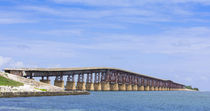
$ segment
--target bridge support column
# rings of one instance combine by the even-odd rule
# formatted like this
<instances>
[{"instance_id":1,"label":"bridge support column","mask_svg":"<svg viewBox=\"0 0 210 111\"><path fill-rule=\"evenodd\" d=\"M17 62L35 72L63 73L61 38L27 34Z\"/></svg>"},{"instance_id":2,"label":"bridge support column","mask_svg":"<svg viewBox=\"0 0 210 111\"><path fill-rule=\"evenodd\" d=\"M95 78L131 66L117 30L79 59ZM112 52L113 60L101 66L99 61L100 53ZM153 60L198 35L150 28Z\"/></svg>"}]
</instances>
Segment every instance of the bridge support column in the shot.
<instances>
[{"instance_id":1,"label":"bridge support column","mask_svg":"<svg viewBox=\"0 0 210 111\"><path fill-rule=\"evenodd\" d=\"M166 87L163 87L163 91L166 91Z\"/></svg>"},{"instance_id":2,"label":"bridge support column","mask_svg":"<svg viewBox=\"0 0 210 111\"><path fill-rule=\"evenodd\" d=\"M62 80L55 80L54 82L54 86L58 86L59 87L64 88L64 81Z\"/></svg>"},{"instance_id":3,"label":"bridge support column","mask_svg":"<svg viewBox=\"0 0 210 111\"><path fill-rule=\"evenodd\" d=\"M138 86L138 91L144 91L144 86Z\"/></svg>"},{"instance_id":4,"label":"bridge support column","mask_svg":"<svg viewBox=\"0 0 210 111\"><path fill-rule=\"evenodd\" d=\"M111 91L119 91L119 88L118 83L113 83L115 84L111 84Z\"/></svg>"},{"instance_id":5,"label":"bridge support column","mask_svg":"<svg viewBox=\"0 0 210 111\"><path fill-rule=\"evenodd\" d=\"M157 91L159 90L158 87L155 87L154 90Z\"/></svg>"},{"instance_id":6,"label":"bridge support column","mask_svg":"<svg viewBox=\"0 0 210 111\"><path fill-rule=\"evenodd\" d=\"M79 90L86 90L85 83L86 82L77 82L77 84L76 89Z\"/></svg>"},{"instance_id":7,"label":"bridge support column","mask_svg":"<svg viewBox=\"0 0 210 111\"><path fill-rule=\"evenodd\" d=\"M68 81L67 80L66 86L67 87L65 87L67 91L69 91L76 90L75 83L76 82Z\"/></svg>"},{"instance_id":8,"label":"bridge support column","mask_svg":"<svg viewBox=\"0 0 210 111\"><path fill-rule=\"evenodd\" d=\"M42 80L42 79L39 81L45 83L50 84L50 80Z\"/></svg>"},{"instance_id":9,"label":"bridge support column","mask_svg":"<svg viewBox=\"0 0 210 111\"><path fill-rule=\"evenodd\" d=\"M159 87L158 90L161 91L162 91L162 87Z\"/></svg>"},{"instance_id":10,"label":"bridge support column","mask_svg":"<svg viewBox=\"0 0 210 111\"><path fill-rule=\"evenodd\" d=\"M131 84L127 84L126 87L126 91L132 91L132 85Z\"/></svg>"},{"instance_id":11,"label":"bridge support column","mask_svg":"<svg viewBox=\"0 0 210 111\"><path fill-rule=\"evenodd\" d=\"M89 91L94 91L94 84L92 83L86 83L86 90Z\"/></svg>"},{"instance_id":12,"label":"bridge support column","mask_svg":"<svg viewBox=\"0 0 210 111\"><path fill-rule=\"evenodd\" d=\"M145 91L150 91L150 86L145 86Z\"/></svg>"},{"instance_id":13,"label":"bridge support column","mask_svg":"<svg viewBox=\"0 0 210 111\"><path fill-rule=\"evenodd\" d=\"M150 91L154 91L154 87L152 85L150 88Z\"/></svg>"},{"instance_id":14,"label":"bridge support column","mask_svg":"<svg viewBox=\"0 0 210 111\"><path fill-rule=\"evenodd\" d=\"M119 90L122 91L126 91L126 84L120 84L119 86Z\"/></svg>"},{"instance_id":15,"label":"bridge support column","mask_svg":"<svg viewBox=\"0 0 210 111\"><path fill-rule=\"evenodd\" d=\"M132 85L132 91L137 91L138 89L137 85Z\"/></svg>"},{"instance_id":16,"label":"bridge support column","mask_svg":"<svg viewBox=\"0 0 210 111\"><path fill-rule=\"evenodd\" d=\"M110 91L110 83L108 82L104 82L102 83L101 84L101 89L104 91Z\"/></svg>"},{"instance_id":17,"label":"bridge support column","mask_svg":"<svg viewBox=\"0 0 210 111\"><path fill-rule=\"evenodd\" d=\"M101 91L101 83L94 83L94 90L97 91Z\"/></svg>"},{"instance_id":18,"label":"bridge support column","mask_svg":"<svg viewBox=\"0 0 210 111\"><path fill-rule=\"evenodd\" d=\"M50 84L50 81L48 76L46 77L46 79L44 79L44 76L42 76L42 79L40 79L40 82L47 83L47 84ZM33 78L30 78L33 79ZM31 76L32 77L32 76Z\"/></svg>"}]
</instances>

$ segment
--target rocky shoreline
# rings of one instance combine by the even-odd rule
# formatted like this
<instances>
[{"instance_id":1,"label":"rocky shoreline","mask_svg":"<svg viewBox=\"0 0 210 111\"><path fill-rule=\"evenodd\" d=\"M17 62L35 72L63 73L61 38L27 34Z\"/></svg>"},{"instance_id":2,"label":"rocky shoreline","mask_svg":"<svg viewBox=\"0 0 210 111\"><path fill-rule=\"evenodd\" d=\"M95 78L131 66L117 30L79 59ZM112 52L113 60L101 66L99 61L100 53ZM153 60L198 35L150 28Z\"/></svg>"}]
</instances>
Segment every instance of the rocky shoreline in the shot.
<instances>
[{"instance_id":1,"label":"rocky shoreline","mask_svg":"<svg viewBox=\"0 0 210 111\"><path fill-rule=\"evenodd\" d=\"M0 92L0 98L4 98L19 97L33 97L37 96L35 97L44 96L58 96L73 95L89 95L90 93L86 91L66 91L62 92Z\"/></svg>"},{"instance_id":2,"label":"rocky shoreline","mask_svg":"<svg viewBox=\"0 0 210 111\"><path fill-rule=\"evenodd\" d=\"M5 85L1 86L0 84L0 98L18 97L26 97L43 96L56 96L73 95L86 95L90 94L89 92L85 91L64 91L64 89L59 87L58 87L48 84L36 81L32 79L29 79L22 77L7 73L1 72L0 71L0 76L5 78L6 79L16 81L24 84L20 86L9 86Z\"/></svg>"}]
</instances>

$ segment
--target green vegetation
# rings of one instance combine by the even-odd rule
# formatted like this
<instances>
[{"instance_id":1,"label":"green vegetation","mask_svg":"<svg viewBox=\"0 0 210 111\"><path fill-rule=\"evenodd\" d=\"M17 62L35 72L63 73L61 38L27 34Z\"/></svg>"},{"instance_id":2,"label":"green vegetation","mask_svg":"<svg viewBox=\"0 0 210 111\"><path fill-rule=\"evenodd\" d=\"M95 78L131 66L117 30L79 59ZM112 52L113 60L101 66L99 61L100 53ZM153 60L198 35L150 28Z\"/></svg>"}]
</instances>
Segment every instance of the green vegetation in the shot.
<instances>
[{"instance_id":1,"label":"green vegetation","mask_svg":"<svg viewBox=\"0 0 210 111\"><path fill-rule=\"evenodd\" d=\"M34 89L40 90L46 92L48 90L44 89L40 89L36 88Z\"/></svg>"},{"instance_id":2,"label":"green vegetation","mask_svg":"<svg viewBox=\"0 0 210 111\"><path fill-rule=\"evenodd\" d=\"M199 89L197 88L193 88L193 90L199 91Z\"/></svg>"},{"instance_id":3,"label":"green vegetation","mask_svg":"<svg viewBox=\"0 0 210 111\"><path fill-rule=\"evenodd\" d=\"M25 84L12 80L8 79L4 77L0 76L0 86L12 86L16 87L18 86L22 86Z\"/></svg>"},{"instance_id":4,"label":"green vegetation","mask_svg":"<svg viewBox=\"0 0 210 111\"><path fill-rule=\"evenodd\" d=\"M197 88L192 88L192 86L185 86L185 88L197 91L199 91L199 89Z\"/></svg>"}]
</instances>

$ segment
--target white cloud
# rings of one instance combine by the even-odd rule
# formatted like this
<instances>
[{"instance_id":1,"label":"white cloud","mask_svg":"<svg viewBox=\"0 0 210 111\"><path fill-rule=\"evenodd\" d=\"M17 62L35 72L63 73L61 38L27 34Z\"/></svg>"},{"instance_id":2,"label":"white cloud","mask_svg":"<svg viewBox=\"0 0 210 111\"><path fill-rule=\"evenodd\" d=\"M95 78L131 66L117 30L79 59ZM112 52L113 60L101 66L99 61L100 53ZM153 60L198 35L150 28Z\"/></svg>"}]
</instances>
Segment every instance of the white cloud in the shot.
<instances>
[{"instance_id":1,"label":"white cloud","mask_svg":"<svg viewBox=\"0 0 210 111\"><path fill-rule=\"evenodd\" d=\"M15 68L19 68L24 67L24 63L20 61L16 61L14 60L10 57L6 57L0 56L0 69L7 68L5 67Z\"/></svg>"},{"instance_id":2,"label":"white cloud","mask_svg":"<svg viewBox=\"0 0 210 111\"><path fill-rule=\"evenodd\" d=\"M54 30L50 30L40 31L37 33L50 35L57 36L68 36L70 35L73 36L71 35L78 36L82 34L82 30L80 29L58 29Z\"/></svg>"},{"instance_id":3,"label":"white cloud","mask_svg":"<svg viewBox=\"0 0 210 111\"><path fill-rule=\"evenodd\" d=\"M9 65L12 67L15 68L20 68L25 67L24 63L20 61L18 61Z\"/></svg>"},{"instance_id":4,"label":"white cloud","mask_svg":"<svg viewBox=\"0 0 210 111\"><path fill-rule=\"evenodd\" d=\"M11 24L24 23L34 23L35 21L25 19L13 18L0 18L0 24Z\"/></svg>"},{"instance_id":5,"label":"white cloud","mask_svg":"<svg viewBox=\"0 0 210 111\"><path fill-rule=\"evenodd\" d=\"M1 67L6 64L8 64L11 60L11 58L7 57L0 56L0 67Z\"/></svg>"},{"instance_id":6,"label":"white cloud","mask_svg":"<svg viewBox=\"0 0 210 111\"><path fill-rule=\"evenodd\" d=\"M187 3L198 3L206 5L210 4L210 1L208 0L172 0L168 1L164 0L140 0L142 1L136 0L131 0L133 1L127 0L116 0L112 1L108 0L99 0L101 1L95 0L53 0L54 2L59 3L75 3L84 4L98 6L128 6L126 7L130 6L135 5L133 6L139 5L152 4L157 3L166 4L170 4Z\"/></svg>"}]
</instances>

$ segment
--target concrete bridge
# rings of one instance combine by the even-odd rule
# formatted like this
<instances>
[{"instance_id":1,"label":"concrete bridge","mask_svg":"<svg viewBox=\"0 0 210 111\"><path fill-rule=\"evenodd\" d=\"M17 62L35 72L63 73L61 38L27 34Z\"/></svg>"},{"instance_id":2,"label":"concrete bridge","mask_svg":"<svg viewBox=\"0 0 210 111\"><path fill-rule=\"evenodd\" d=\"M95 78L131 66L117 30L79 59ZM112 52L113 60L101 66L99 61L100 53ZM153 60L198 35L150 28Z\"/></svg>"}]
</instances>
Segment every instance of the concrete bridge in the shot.
<instances>
[{"instance_id":1,"label":"concrete bridge","mask_svg":"<svg viewBox=\"0 0 210 111\"><path fill-rule=\"evenodd\" d=\"M78 90L99 91L167 91L182 90L184 89L184 85L177 83L174 82L170 80L165 80L136 73L120 69L115 68L99 67L91 67L87 68L31 68L13 69L7 68L3 71L13 74L26 77L32 79L34 78L32 77L41 77L40 81L46 83L50 84L50 77L55 77L54 85L60 87L65 88L67 90ZM64 87L64 77L67 77L66 86Z\"/></svg>"}]
</instances>

